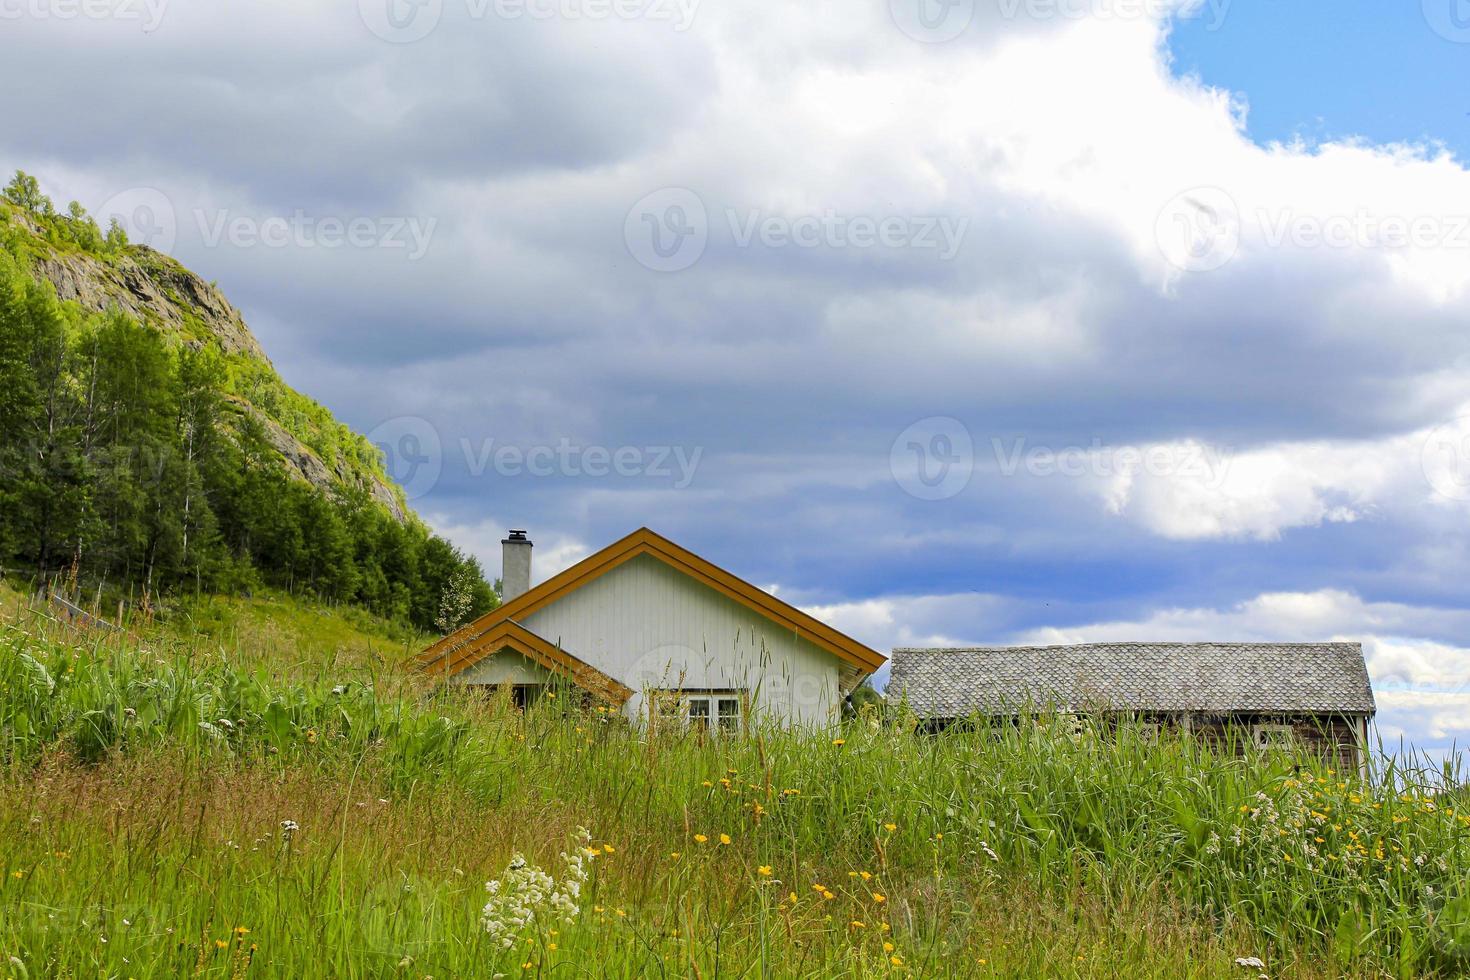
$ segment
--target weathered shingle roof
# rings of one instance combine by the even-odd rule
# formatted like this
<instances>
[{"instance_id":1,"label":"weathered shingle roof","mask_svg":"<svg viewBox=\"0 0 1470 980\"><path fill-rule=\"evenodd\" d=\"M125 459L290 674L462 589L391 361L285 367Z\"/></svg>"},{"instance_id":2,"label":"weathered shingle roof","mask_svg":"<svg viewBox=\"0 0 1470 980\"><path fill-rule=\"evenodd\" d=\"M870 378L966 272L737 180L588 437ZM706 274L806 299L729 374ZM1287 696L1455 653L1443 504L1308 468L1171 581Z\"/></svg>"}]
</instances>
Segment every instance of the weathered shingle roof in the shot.
<instances>
[{"instance_id":1,"label":"weathered shingle roof","mask_svg":"<svg viewBox=\"0 0 1470 980\"><path fill-rule=\"evenodd\" d=\"M1004 714L1026 706L1044 706L1074 710L1112 710L1150 712L1225 712L1372 713L1376 709L1360 643L1100 643L1060 646L913 649L894 649L887 695L893 704L904 698L921 718L956 718L973 713Z\"/></svg>"}]
</instances>

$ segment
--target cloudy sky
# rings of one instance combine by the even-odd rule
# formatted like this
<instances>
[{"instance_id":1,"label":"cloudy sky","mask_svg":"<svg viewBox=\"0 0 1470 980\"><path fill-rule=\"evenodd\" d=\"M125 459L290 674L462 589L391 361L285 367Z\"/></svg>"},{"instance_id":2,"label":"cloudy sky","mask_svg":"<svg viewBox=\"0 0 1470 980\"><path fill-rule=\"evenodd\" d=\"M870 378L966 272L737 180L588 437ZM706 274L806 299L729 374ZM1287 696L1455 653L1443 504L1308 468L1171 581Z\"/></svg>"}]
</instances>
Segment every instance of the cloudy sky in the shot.
<instances>
[{"instance_id":1,"label":"cloudy sky","mask_svg":"<svg viewBox=\"0 0 1470 980\"><path fill-rule=\"evenodd\" d=\"M286 379L386 446L420 513L498 572L498 540L509 525L532 530L539 578L645 523L872 644L1178 639L1363 640L1376 683L1382 736L1439 751L1470 736L1470 392L1470 19L1461 0L1266 3L1222 0L364 0L206 4L181 0L0 0L0 84L14 94L0 138L0 164L34 172L57 199L78 199L215 280L241 308Z\"/></svg>"}]
</instances>

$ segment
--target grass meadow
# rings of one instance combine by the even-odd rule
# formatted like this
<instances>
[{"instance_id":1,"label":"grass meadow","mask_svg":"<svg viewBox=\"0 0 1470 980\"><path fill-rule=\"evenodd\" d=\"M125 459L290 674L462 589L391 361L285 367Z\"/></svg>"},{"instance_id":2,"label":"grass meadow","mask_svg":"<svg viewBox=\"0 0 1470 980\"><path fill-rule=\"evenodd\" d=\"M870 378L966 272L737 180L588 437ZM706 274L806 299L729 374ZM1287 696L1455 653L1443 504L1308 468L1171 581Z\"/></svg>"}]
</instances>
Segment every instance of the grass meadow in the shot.
<instances>
[{"instance_id":1,"label":"grass meadow","mask_svg":"<svg viewBox=\"0 0 1470 980\"><path fill-rule=\"evenodd\" d=\"M544 699L524 715L503 700L430 690L397 666L410 641L278 599L282 610L213 606L137 636L77 633L12 600L0 637L0 976L31 977L884 977L1210 977L1465 976L1470 970L1470 799L1458 806L1459 775L1378 758L1371 783L1279 755L1238 758L1193 743L1035 723L987 733L914 734L902 719L859 718L826 732L755 731L733 740L646 733L566 697ZM555 889L561 908L537 902Z\"/></svg>"}]
</instances>

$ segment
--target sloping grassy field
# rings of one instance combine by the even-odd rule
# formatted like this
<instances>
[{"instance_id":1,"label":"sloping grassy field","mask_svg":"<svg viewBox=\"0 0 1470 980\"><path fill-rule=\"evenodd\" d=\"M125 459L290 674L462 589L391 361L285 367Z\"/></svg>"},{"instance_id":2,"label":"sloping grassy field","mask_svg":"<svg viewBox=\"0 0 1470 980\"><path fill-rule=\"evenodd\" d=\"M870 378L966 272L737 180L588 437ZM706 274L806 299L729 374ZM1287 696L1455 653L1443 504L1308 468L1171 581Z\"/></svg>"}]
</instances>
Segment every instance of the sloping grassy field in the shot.
<instances>
[{"instance_id":1,"label":"sloping grassy field","mask_svg":"<svg viewBox=\"0 0 1470 980\"><path fill-rule=\"evenodd\" d=\"M1296 768L1288 757L1232 759L1193 745L1033 725L1002 733L923 736L869 718L823 733L761 732L728 741L646 736L607 713L568 711L569 697L545 699L524 716L504 702L431 692L397 671L397 639L330 625L318 650L300 622L311 610L236 609L218 638L191 646L164 630L140 639L75 633L15 606L0 633L0 970L15 976L810 977L960 976L1293 977L1463 975L1470 969L1469 812L1437 792L1444 774L1388 768L1374 789L1345 774ZM252 652L258 615L277 625L280 635ZM486 929L487 881L501 880ZM1236 966L1236 957L1260 957L1265 968Z\"/></svg>"}]
</instances>

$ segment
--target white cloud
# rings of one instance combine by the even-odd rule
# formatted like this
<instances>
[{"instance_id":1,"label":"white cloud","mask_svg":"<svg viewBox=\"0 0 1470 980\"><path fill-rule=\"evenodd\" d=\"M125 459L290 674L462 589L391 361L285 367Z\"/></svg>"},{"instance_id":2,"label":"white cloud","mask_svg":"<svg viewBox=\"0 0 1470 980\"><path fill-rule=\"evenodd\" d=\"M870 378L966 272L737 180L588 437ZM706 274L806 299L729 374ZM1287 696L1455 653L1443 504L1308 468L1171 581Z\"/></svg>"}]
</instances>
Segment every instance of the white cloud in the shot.
<instances>
[{"instance_id":1,"label":"white cloud","mask_svg":"<svg viewBox=\"0 0 1470 980\"><path fill-rule=\"evenodd\" d=\"M1273 541L1287 529L1370 519L1389 511L1399 520L1414 520L1417 513L1449 508L1463 511L1470 496L1470 415L1463 406L1458 417L1438 426L1379 439L1274 443L1242 452L1190 442L1141 446L1126 465L1115 465L1095 488L1110 512L1128 518L1156 534L1177 540L1245 537ZM1203 459L1209 465L1185 465ZM1105 453L1117 458L1116 448ZM1162 465L1147 462L1156 457Z\"/></svg>"}]
</instances>

